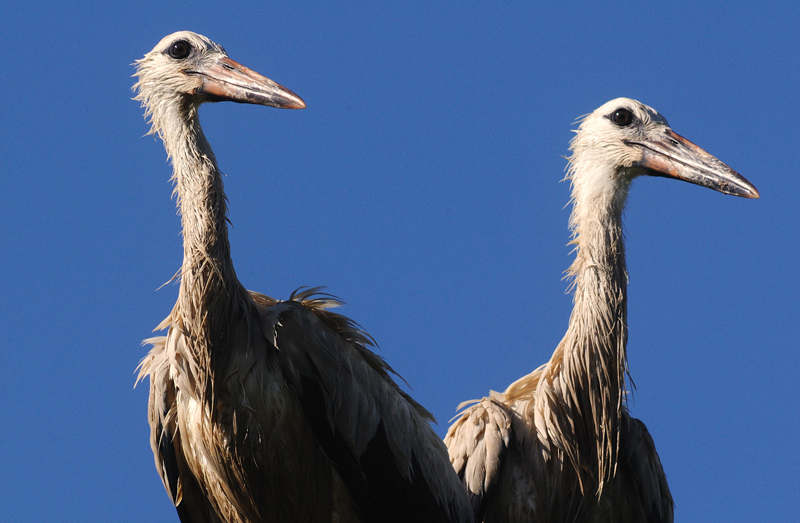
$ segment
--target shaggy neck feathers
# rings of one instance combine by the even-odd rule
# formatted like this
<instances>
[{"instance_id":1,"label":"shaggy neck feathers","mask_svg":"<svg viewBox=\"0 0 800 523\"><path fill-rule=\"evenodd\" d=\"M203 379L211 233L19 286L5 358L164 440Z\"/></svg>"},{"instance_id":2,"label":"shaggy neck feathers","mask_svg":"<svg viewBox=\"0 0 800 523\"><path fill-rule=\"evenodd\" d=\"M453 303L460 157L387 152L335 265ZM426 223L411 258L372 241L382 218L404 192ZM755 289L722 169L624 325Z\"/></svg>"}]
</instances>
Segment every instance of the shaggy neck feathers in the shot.
<instances>
[{"instance_id":1,"label":"shaggy neck feathers","mask_svg":"<svg viewBox=\"0 0 800 523\"><path fill-rule=\"evenodd\" d=\"M615 473L617 459L626 370L627 316L626 304L627 282L622 224L622 215L629 182L617 178L612 168L577 181L574 176L576 165L571 165L574 207L570 222L577 253L568 273L573 279L574 305L567 332L559 347L560 353L547 375L550 380L557 377L559 408L566 411L564 416L557 417L562 433L574 432L566 441L579 442L574 449L565 444L565 453L581 477L581 485L594 484L600 493L604 485ZM551 398L543 394L539 400L554 403Z\"/></svg>"},{"instance_id":2,"label":"shaggy neck feathers","mask_svg":"<svg viewBox=\"0 0 800 523\"><path fill-rule=\"evenodd\" d=\"M169 318L173 326L181 331L187 342L187 353L183 359L188 374L193 376L194 388L201 397L211 382L211 376L206 374L209 369L213 372L212 353L225 349L235 320L241 315L241 302L246 293L238 281L232 263L228 239L226 199L221 175L215 157L199 123L198 106L188 97L174 97L166 99L174 103L155 103L151 108L153 128L160 136L173 166L173 179L181 219L184 248L179 297Z\"/></svg>"},{"instance_id":3,"label":"shaggy neck feathers","mask_svg":"<svg viewBox=\"0 0 800 523\"><path fill-rule=\"evenodd\" d=\"M222 178L213 152L205 137L197 117L197 109L188 110L191 116L176 136L165 137L165 147L172 161L174 170L173 175L182 222L184 242L184 257L182 271L184 278L200 276L209 272L204 269L210 263L217 271L219 276L231 276L233 270L228 239L227 220L227 207Z\"/></svg>"},{"instance_id":4,"label":"shaggy neck feathers","mask_svg":"<svg viewBox=\"0 0 800 523\"><path fill-rule=\"evenodd\" d=\"M619 434L624 402L624 389L626 372L627 314L626 306L627 274L625 263L622 216L630 181L611 166L586 153L579 135L573 140L568 177L571 181L573 210L569 221L577 256L567 272L572 281L573 307L567 332L548 363L510 386L503 396L506 400L523 402L523 414L536 428L540 447L531 451L541 453L546 462L555 459L552 470L574 477L581 491L601 493L604 486L615 474L619 444ZM567 476L550 478L557 483L566 480Z\"/></svg>"}]
</instances>

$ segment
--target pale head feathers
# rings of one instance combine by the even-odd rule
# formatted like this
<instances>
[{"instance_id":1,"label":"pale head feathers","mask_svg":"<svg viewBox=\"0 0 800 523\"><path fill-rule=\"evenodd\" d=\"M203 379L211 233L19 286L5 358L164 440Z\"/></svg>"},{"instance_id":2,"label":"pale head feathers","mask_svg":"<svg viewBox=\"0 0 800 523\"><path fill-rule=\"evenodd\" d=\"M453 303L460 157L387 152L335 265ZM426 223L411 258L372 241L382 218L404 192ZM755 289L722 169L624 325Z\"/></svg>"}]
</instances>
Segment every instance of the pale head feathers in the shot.
<instances>
[{"instance_id":1,"label":"pale head feathers","mask_svg":"<svg viewBox=\"0 0 800 523\"><path fill-rule=\"evenodd\" d=\"M629 144L629 142L639 142L661 134L669 127L665 118L652 108L635 100L624 98L618 98L605 104L583 119L570 144L571 153L567 177L571 182L573 190L573 202L577 199L593 200L597 197L607 201L620 195L627 196L627 188L634 177L645 173L643 169L632 168L633 164L642 159L642 149ZM628 125L620 125L614 122L615 116L627 110L634 120Z\"/></svg>"},{"instance_id":2,"label":"pale head feathers","mask_svg":"<svg viewBox=\"0 0 800 523\"><path fill-rule=\"evenodd\" d=\"M132 88L136 93L135 100L140 101L145 110L145 116L152 125L150 133L159 133L163 140L166 125L183 120L183 118L171 120L167 115L171 110L187 111L196 110L207 98L196 92L202 85L202 79L189 73L200 68L204 65L227 55L223 48L206 37L189 31L179 31L163 38L149 53L135 62L137 82ZM192 53L186 60L176 60L168 54L172 45L185 40L191 44Z\"/></svg>"}]
</instances>

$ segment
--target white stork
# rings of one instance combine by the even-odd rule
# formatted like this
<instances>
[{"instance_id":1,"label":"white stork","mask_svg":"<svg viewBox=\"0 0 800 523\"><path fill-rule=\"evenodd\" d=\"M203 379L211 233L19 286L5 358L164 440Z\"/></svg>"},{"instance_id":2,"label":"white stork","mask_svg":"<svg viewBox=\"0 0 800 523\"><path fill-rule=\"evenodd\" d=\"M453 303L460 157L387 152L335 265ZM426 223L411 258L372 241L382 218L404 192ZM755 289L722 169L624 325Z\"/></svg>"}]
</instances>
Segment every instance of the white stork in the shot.
<instances>
[{"instance_id":1,"label":"white stork","mask_svg":"<svg viewBox=\"0 0 800 523\"><path fill-rule=\"evenodd\" d=\"M284 108L305 108L305 103L291 91L228 58L223 48L201 35L184 31L166 37L137 63L137 95L171 159L183 229L184 251L177 304L157 329L169 329L166 336L147 340L153 347L140 366L139 378L150 377L149 423L156 467L183 523L330 522L472 522L468 497L448 461L446 449L430 426L431 414L403 392L391 378L392 368L368 349L373 340L347 318L327 310L340 302L313 289L280 301L246 290L237 279L231 259L226 224L226 199L216 159L201 129L197 111L202 103L228 100Z\"/></svg>"},{"instance_id":2,"label":"white stork","mask_svg":"<svg viewBox=\"0 0 800 523\"><path fill-rule=\"evenodd\" d=\"M740 197L759 198L757 189L731 168L671 130L663 116L648 106L631 99L621 98L608 102L584 119L571 143L568 177L571 181L573 210L569 222L577 255L568 272L573 279L574 305L566 334L547 363L511 384L503 393L493 392L466 410L450 428L445 439L453 465L469 492L477 521L514 523L531 522L672 522L673 502L654 443L644 424L627 413L625 390L627 327L627 283L622 216L632 179L644 175L671 177Z\"/></svg>"}]
</instances>

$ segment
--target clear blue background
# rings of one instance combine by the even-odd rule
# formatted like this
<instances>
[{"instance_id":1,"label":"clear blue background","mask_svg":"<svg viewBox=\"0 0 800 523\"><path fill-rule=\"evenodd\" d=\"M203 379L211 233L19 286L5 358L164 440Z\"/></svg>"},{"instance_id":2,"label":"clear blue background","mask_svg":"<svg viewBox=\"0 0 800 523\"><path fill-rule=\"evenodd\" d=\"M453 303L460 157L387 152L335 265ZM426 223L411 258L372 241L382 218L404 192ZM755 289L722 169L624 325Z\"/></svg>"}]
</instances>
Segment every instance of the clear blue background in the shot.
<instances>
[{"instance_id":1,"label":"clear blue background","mask_svg":"<svg viewBox=\"0 0 800 523\"><path fill-rule=\"evenodd\" d=\"M562 181L574 119L619 96L633 97L660 110L675 129L749 178L761 191L761 200L743 200L666 179L637 179L627 211L630 328L629 363L637 387L630 410L647 424L655 440L675 499L677 521L795 521L800 510L798 279L798 169L800 57L800 9L795 2L705 2L580 4L395 3L221 2L4 2L0 6L0 124L1 236L0 265L0 519L7 521L178 521L153 466L146 419L147 383L133 390L134 368L147 351L139 343L168 314L178 292L174 284L156 290L178 270L183 252L163 145L149 136L139 103L131 100L132 64L171 31L189 29L206 35L226 47L231 57L296 91L309 105L301 112L224 103L202 107L202 122L225 173L230 208L232 250L237 273L247 287L282 299L300 285L323 285L349 303L342 311L363 325L380 343L380 352L411 385L413 396L435 413L443 436L458 403L499 389L548 360L566 327L572 301L561 278L571 261L567 230L569 185Z\"/></svg>"}]
</instances>

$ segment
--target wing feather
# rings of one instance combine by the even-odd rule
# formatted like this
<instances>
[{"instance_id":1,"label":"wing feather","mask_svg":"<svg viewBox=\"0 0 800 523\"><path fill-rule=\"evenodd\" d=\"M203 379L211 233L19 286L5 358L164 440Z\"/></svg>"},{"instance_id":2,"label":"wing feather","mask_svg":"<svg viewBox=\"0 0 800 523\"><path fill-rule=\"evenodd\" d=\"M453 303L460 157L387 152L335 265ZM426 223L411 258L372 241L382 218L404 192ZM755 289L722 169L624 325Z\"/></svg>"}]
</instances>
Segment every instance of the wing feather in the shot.
<instances>
[{"instance_id":1,"label":"wing feather","mask_svg":"<svg viewBox=\"0 0 800 523\"><path fill-rule=\"evenodd\" d=\"M671 523L673 519L674 503L669 489L664 471L656 450L654 442L644 423L637 419L628 416L627 436L625 440L624 455L638 488L638 500L634 500L642 509L646 521L654 523Z\"/></svg>"},{"instance_id":2,"label":"wing feather","mask_svg":"<svg viewBox=\"0 0 800 523\"><path fill-rule=\"evenodd\" d=\"M320 445L337 470L365 521L471 521L468 500L447 459L446 449L428 423L433 417L400 389L389 374L392 370L384 361L369 350L372 340L346 317L325 310L338 303L329 298L313 298L308 292L299 297L303 302L288 301L261 308L267 338L276 340L278 360L290 388L298 395L307 419Z\"/></svg>"},{"instance_id":3,"label":"wing feather","mask_svg":"<svg viewBox=\"0 0 800 523\"><path fill-rule=\"evenodd\" d=\"M479 401L466 410L456 422L452 424L444 441L448 448L451 463L467 490L472 505L475 521L482 521L487 505L487 498L491 496L493 487L497 484L506 451L514 440L512 432L511 416L506 407L491 397Z\"/></svg>"}]
</instances>

